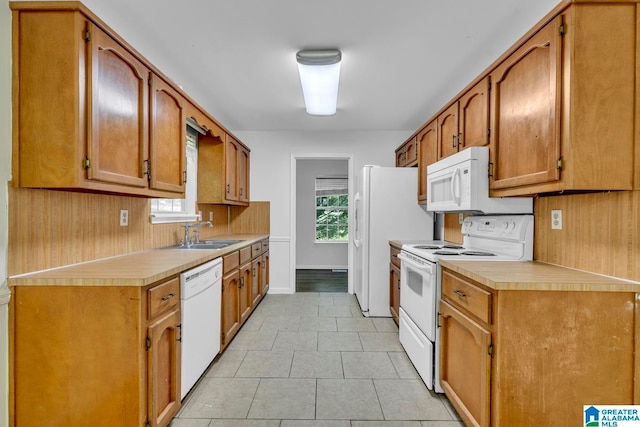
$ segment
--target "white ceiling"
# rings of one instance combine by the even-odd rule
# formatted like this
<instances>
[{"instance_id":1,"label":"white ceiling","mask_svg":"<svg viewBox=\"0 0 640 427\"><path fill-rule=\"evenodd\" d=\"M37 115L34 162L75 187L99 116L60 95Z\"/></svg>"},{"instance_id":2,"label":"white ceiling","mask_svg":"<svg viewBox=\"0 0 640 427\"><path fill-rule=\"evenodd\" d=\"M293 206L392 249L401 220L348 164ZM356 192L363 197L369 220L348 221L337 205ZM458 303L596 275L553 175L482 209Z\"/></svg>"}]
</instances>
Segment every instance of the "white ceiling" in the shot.
<instances>
[{"instance_id":1,"label":"white ceiling","mask_svg":"<svg viewBox=\"0 0 640 427\"><path fill-rule=\"evenodd\" d=\"M557 0L83 0L87 6L231 131L254 130L391 130L412 132L479 74L558 3ZM306 114L294 54L302 48L339 48L343 54L337 115L329 117L314 117Z\"/></svg>"}]
</instances>

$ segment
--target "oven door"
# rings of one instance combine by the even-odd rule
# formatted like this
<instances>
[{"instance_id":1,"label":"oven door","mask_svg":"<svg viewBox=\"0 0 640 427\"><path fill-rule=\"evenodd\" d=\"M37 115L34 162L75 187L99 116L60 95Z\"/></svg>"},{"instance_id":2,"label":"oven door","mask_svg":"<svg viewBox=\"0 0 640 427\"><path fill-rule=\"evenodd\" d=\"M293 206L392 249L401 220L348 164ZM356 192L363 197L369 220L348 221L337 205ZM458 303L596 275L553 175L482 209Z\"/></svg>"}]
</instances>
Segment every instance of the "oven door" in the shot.
<instances>
[{"instance_id":1,"label":"oven door","mask_svg":"<svg viewBox=\"0 0 640 427\"><path fill-rule=\"evenodd\" d=\"M403 251L398 256L401 260L401 275L400 306L404 311L425 335L431 342L435 341L436 333L436 314L437 300L436 289L437 271L435 263L408 254Z\"/></svg>"}]
</instances>

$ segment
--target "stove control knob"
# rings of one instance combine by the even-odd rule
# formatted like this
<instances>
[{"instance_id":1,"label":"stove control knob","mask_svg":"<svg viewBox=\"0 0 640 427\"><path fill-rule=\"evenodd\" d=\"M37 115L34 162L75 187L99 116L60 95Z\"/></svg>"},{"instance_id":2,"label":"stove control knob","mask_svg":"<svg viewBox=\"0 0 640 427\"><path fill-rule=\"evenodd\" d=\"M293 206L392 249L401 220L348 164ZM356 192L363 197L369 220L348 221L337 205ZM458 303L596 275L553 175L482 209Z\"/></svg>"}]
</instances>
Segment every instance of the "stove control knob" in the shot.
<instances>
[{"instance_id":1,"label":"stove control knob","mask_svg":"<svg viewBox=\"0 0 640 427\"><path fill-rule=\"evenodd\" d=\"M502 225L502 229L506 231L508 228L509 224L507 222L503 222Z\"/></svg>"},{"instance_id":2,"label":"stove control knob","mask_svg":"<svg viewBox=\"0 0 640 427\"><path fill-rule=\"evenodd\" d=\"M516 227L516 223L514 221L510 221L512 222L509 222L508 226L509 230L514 230Z\"/></svg>"}]
</instances>

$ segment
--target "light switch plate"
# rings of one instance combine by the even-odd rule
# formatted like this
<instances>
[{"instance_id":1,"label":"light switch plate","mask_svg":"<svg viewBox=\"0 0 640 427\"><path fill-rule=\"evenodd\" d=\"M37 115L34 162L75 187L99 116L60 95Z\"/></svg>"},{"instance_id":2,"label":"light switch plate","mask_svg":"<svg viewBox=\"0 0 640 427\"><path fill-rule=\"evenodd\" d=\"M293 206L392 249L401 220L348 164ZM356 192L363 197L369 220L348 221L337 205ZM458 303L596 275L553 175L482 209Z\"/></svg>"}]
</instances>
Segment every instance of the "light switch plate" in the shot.
<instances>
[{"instance_id":1,"label":"light switch plate","mask_svg":"<svg viewBox=\"0 0 640 427\"><path fill-rule=\"evenodd\" d=\"M562 210L551 210L551 229L561 230L563 228L562 219Z\"/></svg>"}]
</instances>

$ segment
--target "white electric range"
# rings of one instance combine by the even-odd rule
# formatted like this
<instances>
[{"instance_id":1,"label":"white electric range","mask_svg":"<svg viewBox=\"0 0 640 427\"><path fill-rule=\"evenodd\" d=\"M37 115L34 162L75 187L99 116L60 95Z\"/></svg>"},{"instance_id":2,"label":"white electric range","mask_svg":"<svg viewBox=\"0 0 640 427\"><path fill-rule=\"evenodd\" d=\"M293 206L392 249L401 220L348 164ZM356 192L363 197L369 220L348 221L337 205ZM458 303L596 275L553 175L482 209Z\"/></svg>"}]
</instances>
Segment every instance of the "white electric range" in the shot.
<instances>
[{"instance_id":1,"label":"white electric range","mask_svg":"<svg viewBox=\"0 0 640 427\"><path fill-rule=\"evenodd\" d=\"M506 261L525 261L533 259L533 215L494 215L490 216L471 216L465 218L462 225L463 243L460 245L444 241L428 241L403 244L399 257L401 261L401 278L399 334L400 341L419 374L429 389L442 393L439 378L439 353L440 345L437 308L441 295L441 269L439 261L443 259Z\"/></svg>"}]
</instances>

